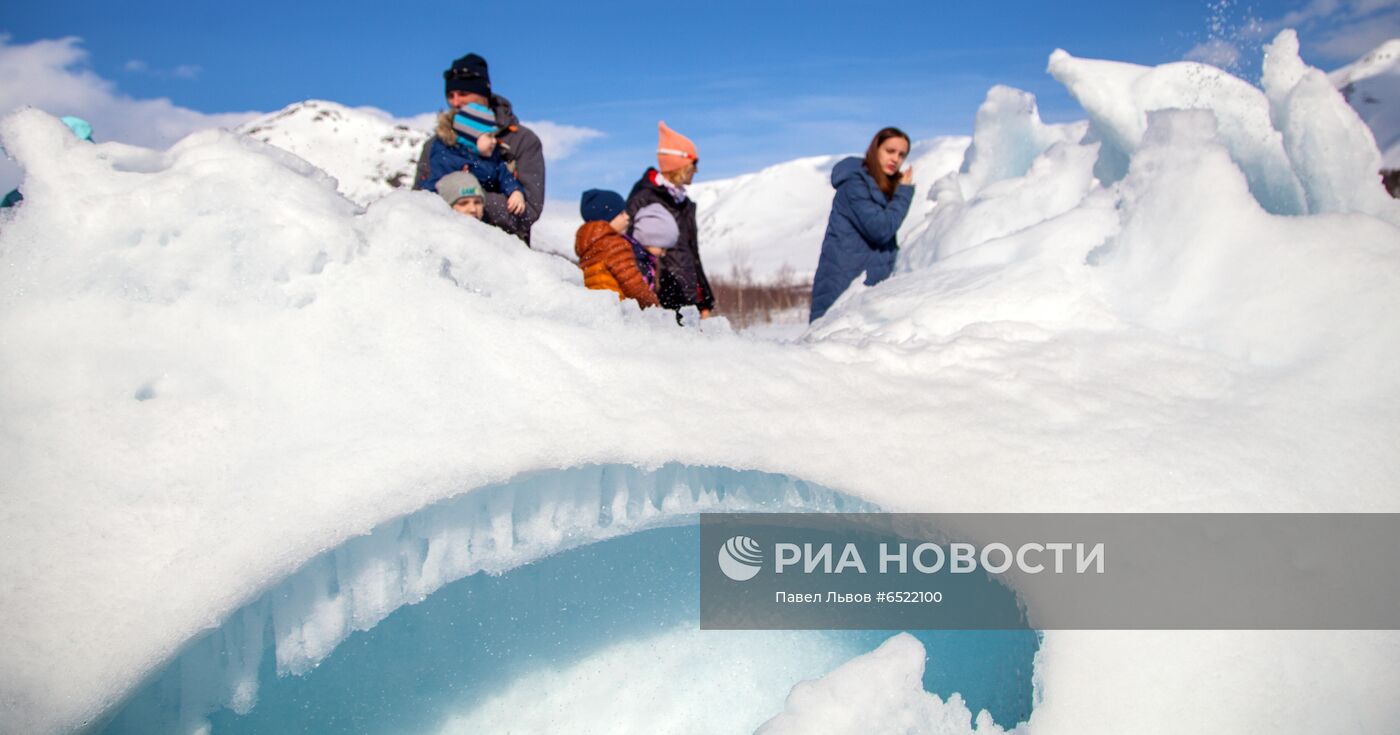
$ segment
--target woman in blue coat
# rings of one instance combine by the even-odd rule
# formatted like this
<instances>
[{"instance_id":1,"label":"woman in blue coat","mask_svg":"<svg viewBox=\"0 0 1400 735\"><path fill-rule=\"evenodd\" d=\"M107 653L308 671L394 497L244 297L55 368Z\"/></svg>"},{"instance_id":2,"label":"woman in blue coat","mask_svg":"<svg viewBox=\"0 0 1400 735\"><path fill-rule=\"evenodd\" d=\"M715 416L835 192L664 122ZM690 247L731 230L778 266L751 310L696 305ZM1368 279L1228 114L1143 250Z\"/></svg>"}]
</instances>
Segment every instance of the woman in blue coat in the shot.
<instances>
[{"instance_id":1,"label":"woman in blue coat","mask_svg":"<svg viewBox=\"0 0 1400 735\"><path fill-rule=\"evenodd\" d=\"M812 290L810 322L820 318L860 274L865 273L865 285L875 285L892 274L898 249L896 234L909 209L914 190L912 167L899 171L910 151L909 137L897 128L889 127L879 131L872 140L864 158L849 157L838 163L832 171L832 183L836 190Z\"/></svg>"}]
</instances>

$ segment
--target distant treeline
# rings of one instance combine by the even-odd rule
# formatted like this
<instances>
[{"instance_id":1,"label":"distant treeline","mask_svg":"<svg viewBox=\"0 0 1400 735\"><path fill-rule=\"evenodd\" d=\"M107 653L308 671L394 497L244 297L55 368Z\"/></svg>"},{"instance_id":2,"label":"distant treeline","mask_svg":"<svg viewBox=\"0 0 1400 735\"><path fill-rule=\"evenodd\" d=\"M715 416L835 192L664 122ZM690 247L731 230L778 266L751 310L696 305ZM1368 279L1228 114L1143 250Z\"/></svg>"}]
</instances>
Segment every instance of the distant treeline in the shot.
<instances>
[{"instance_id":1,"label":"distant treeline","mask_svg":"<svg viewBox=\"0 0 1400 735\"><path fill-rule=\"evenodd\" d=\"M810 279L799 279L790 265L784 264L771 280L759 281L753 277L751 268L744 264L732 265L728 274L710 279L715 296L717 312L727 317L738 330L757 324L780 322L806 323L810 304L812 286Z\"/></svg>"}]
</instances>

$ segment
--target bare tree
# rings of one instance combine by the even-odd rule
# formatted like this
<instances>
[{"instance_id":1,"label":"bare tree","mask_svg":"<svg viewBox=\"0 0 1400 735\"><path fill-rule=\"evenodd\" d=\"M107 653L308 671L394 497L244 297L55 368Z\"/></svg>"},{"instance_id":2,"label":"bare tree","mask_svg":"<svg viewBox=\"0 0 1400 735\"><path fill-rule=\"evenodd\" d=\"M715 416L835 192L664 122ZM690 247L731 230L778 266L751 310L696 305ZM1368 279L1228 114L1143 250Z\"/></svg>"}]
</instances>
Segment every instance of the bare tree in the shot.
<instances>
[{"instance_id":1,"label":"bare tree","mask_svg":"<svg viewBox=\"0 0 1400 735\"><path fill-rule=\"evenodd\" d=\"M737 328L742 329L760 322L771 323L777 317L796 310L804 311L810 300L810 282L798 279L794 266L785 262L770 279L761 281L755 277L750 253L736 248L730 250L730 269L723 277L712 279L718 309L726 315Z\"/></svg>"}]
</instances>

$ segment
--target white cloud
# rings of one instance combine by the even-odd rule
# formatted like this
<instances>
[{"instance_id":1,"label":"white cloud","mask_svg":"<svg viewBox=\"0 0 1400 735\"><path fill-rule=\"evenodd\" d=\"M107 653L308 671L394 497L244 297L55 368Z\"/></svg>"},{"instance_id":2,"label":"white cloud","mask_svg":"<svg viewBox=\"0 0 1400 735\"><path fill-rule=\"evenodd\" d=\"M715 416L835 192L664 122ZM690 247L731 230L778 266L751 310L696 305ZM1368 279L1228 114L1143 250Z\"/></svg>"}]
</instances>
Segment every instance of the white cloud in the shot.
<instances>
[{"instance_id":1,"label":"white cloud","mask_svg":"<svg viewBox=\"0 0 1400 735\"><path fill-rule=\"evenodd\" d=\"M1241 57L1241 51L1237 45L1222 39L1212 39L1194 47L1185 54L1184 59L1199 62L1225 69L1234 69L1238 64Z\"/></svg>"},{"instance_id":2,"label":"white cloud","mask_svg":"<svg viewBox=\"0 0 1400 735\"><path fill-rule=\"evenodd\" d=\"M1251 20L1242 31L1245 35L1258 39L1269 39L1285 28L1296 28L1305 39L1305 46L1327 57L1348 60L1358 57L1389 39L1400 36L1400 0L1311 0L1302 7L1288 12L1277 18Z\"/></svg>"},{"instance_id":3,"label":"white cloud","mask_svg":"<svg viewBox=\"0 0 1400 735\"><path fill-rule=\"evenodd\" d=\"M1265 36L1272 36L1284 28L1300 29L1316 23L1348 23L1365 20L1380 12L1400 8L1400 0L1312 0L1299 9L1290 11L1278 18L1257 21L1257 30Z\"/></svg>"},{"instance_id":4,"label":"white cloud","mask_svg":"<svg viewBox=\"0 0 1400 735\"><path fill-rule=\"evenodd\" d=\"M207 114L179 106L164 98L136 99L120 92L113 83L100 77L86 67L88 53L74 37L13 45L6 36L0 36L0 77L7 81L0 89L0 116L24 106L35 107L55 115L78 115L93 124L96 140L115 140L148 147L163 148L195 130L218 127L230 128L259 114L255 112ZM144 62L134 60L127 63L127 68L146 68Z\"/></svg>"},{"instance_id":5,"label":"white cloud","mask_svg":"<svg viewBox=\"0 0 1400 735\"><path fill-rule=\"evenodd\" d=\"M1343 25L1325 34L1315 45L1316 51L1329 57L1341 59L1350 59L1359 57L1390 39L1400 37L1400 8L1386 13Z\"/></svg>"},{"instance_id":6,"label":"white cloud","mask_svg":"<svg viewBox=\"0 0 1400 735\"><path fill-rule=\"evenodd\" d=\"M436 127L436 112L423 113L406 118L398 117L382 109L371 106L359 106L350 109L379 118L387 123L404 126L413 130L430 131Z\"/></svg>"},{"instance_id":7,"label":"white cloud","mask_svg":"<svg viewBox=\"0 0 1400 735\"><path fill-rule=\"evenodd\" d=\"M395 118L396 122L406 126L414 130L431 131L435 129L437 122L437 112L426 112L407 118Z\"/></svg>"},{"instance_id":8,"label":"white cloud","mask_svg":"<svg viewBox=\"0 0 1400 735\"><path fill-rule=\"evenodd\" d=\"M1263 22L1261 29L1267 35L1271 35L1284 28L1294 28L1320 18L1324 18L1333 15L1345 6L1354 3L1344 3L1339 0L1313 0L1301 9L1290 11L1280 18Z\"/></svg>"},{"instance_id":9,"label":"white cloud","mask_svg":"<svg viewBox=\"0 0 1400 735\"><path fill-rule=\"evenodd\" d=\"M143 60L137 59L127 60L122 69L127 73L138 74L163 79L168 79L172 78L188 80L196 79L202 71L202 66L189 64L181 64L169 69L155 68Z\"/></svg>"},{"instance_id":10,"label":"white cloud","mask_svg":"<svg viewBox=\"0 0 1400 735\"><path fill-rule=\"evenodd\" d=\"M215 128L230 129L266 113L253 111L210 114L182 107L165 98L136 99L120 91L115 83L97 75L88 67L88 53L77 37L12 44L9 36L0 33L0 90L0 117L28 105L58 116L76 115L92 123L96 141L117 141L161 150L196 130ZM602 132L589 128L545 121L526 123L541 137L548 161L558 161L568 157L587 141L604 136ZM153 69L145 60L131 59L122 66L126 72L192 79L198 76L202 69L194 65L180 65L168 70ZM358 108L412 129L431 130L435 123L435 112L402 118L374 108ZM19 183L20 173L15 163L0 157L0 194Z\"/></svg>"},{"instance_id":11,"label":"white cloud","mask_svg":"<svg viewBox=\"0 0 1400 735\"><path fill-rule=\"evenodd\" d=\"M0 34L0 78L6 81L0 88L0 117L27 105L58 116L77 115L93 124L95 140L117 141L153 148L164 148L194 131L209 128L231 128L261 113L253 112L207 114L179 106L164 98L136 99L120 92L115 85L87 68L88 54L77 37L12 45L8 36ZM16 186L21 174L13 162L0 159L0 190ZM150 74L147 63L133 58L123 66L127 71ZM199 67L189 66L170 72L175 75L198 75Z\"/></svg>"},{"instance_id":12,"label":"white cloud","mask_svg":"<svg viewBox=\"0 0 1400 735\"><path fill-rule=\"evenodd\" d=\"M605 134L600 131L590 128L546 121L532 121L523 123L540 137L545 155L547 161L560 161L570 156L582 145L591 140L603 137Z\"/></svg>"}]
</instances>

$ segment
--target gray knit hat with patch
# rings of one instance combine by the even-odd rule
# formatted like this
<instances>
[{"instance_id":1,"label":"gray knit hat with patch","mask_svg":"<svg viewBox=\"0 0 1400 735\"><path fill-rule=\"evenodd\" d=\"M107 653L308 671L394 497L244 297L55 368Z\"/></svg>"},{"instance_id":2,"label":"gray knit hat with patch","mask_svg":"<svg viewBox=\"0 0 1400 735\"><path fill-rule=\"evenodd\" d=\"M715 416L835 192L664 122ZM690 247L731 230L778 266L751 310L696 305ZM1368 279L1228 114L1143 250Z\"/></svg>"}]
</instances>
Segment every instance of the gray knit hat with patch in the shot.
<instances>
[{"instance_id":1,"label":"gray knit hat with patch","mask_svg":"<svg viewBox=\"0 0 1400 735\"><path fill-rule=\"evenodd\" d=\"M639 209L633 220L632 235L637 242L646 247L656 247L664 249L670 249L676 246L679 236L677 224L671 213L660 204L651 204Z\"/></svg>"},{"instance_id":2,"label":"gray knit hat with patch","mask_svg":"<svg viewBox=\"0 0 1400 735\"><path fill-rule=\"evenodd\" d=\"M436 189L438 194L450 205L463 198L472 197L483 197L483 190L477 178L468 171L457 171L442 177L438 182Z\"/></svg>"}]
</instances>

